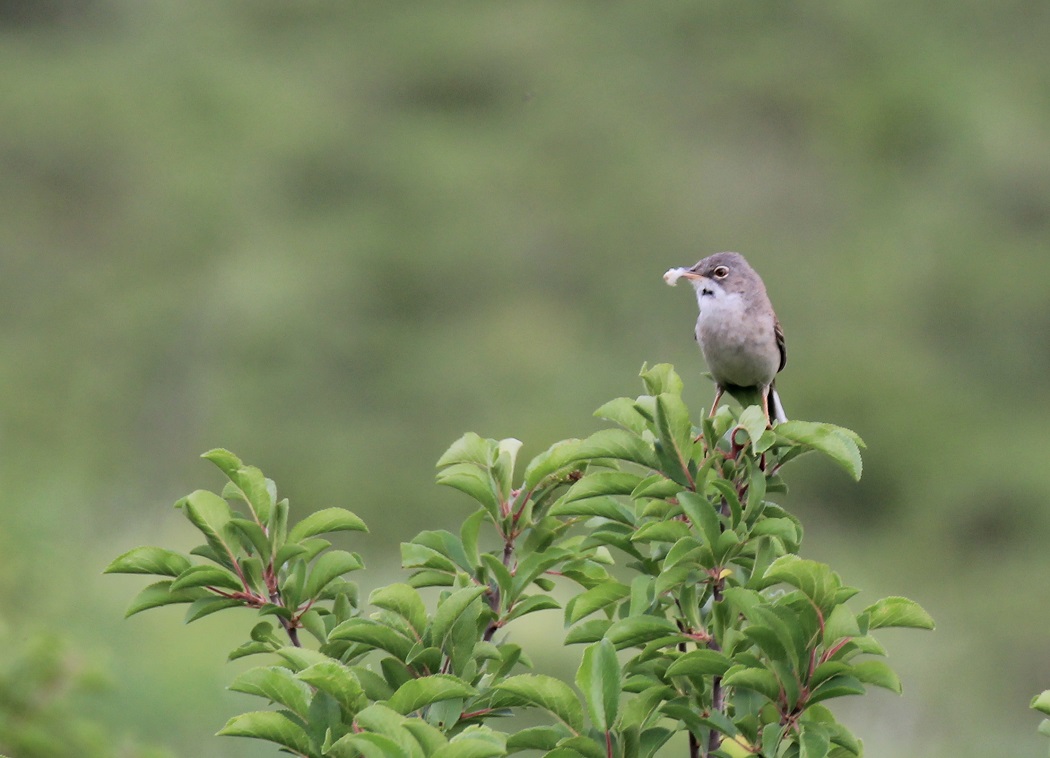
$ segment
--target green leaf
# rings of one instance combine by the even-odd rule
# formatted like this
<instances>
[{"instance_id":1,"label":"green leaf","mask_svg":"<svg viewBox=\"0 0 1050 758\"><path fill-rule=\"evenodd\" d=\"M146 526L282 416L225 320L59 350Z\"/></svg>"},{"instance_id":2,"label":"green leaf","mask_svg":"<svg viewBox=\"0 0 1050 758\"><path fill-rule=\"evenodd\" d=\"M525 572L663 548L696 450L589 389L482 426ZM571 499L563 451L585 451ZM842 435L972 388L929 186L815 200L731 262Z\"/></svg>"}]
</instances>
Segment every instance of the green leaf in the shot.
<instances>
[{"instance_id":1,"label":"green leaf","mask_svg":"<svg viewBox=\"0 0 1050 758\"><path fill-rule=\"evenodd\" d=\"M511 610L503 617L502 622L504 624L528 614L538 611L552 609L556 609L561 607L557 600L547 595L533 595L520 598L515 602Z\"/></svg>"},{"instance_id":2,"label":"green leaf","mask_svg":"<svg viewBox=\"0 0 1050 758\"><path fill-rule=\"evenodd\" d=\"M595 642L602 638L611 626L612 622L607 619L601 618L596 618L581 623L570 629L566 635L564 642L566 645Z\"/></svg>"},{"instance_id":3,"label":"green leaf","mask_svg":"<svg viewBox=\"0 0 1050 758\"><path fill-rule=\"evenodd\" d=\"M650 498L660 500L674 497L683 490L683 485L665 477L661 474L655 474L641 480L636 488L631 492L631 498L635 500Z\"/></svg>"},{"instance_id":4,"label":"green leaf","mask_svg":"<svg viewBox=\"0 0 1050 758\"><path fill-rule=\"evenodd\" d=\"M353 716L367 702L361 685L348 668L335 660L317 662L295 674L298 679L332 696L349 716Z\"/></svg>"},{"instance_id":5,"label":"green leaf","mask_svg":"<svg viewBox=\"0 0 1050 758\"><path fill-rule=\"evenodd\" d=\"M313 756L316 752L309 737L304 729L283 713L271 711L248 712L231 718L217 734L221 736L235 736L248 737L265 740L284 746L299 754Z\"/></svg>"},{"instance_id":6,"label":"green leaf","mask_svg":"<svg viewBox=\"0 0 1050 758\"><path fill-rule=\"evenodd\" d=\"M318 651L307 648L291 646L286 646L273 651L286 661L293 671L298 672L316 664L333 660L326 655Z\"/></svg>"},{"instance_id":7,"label":"green leaf","mask_svg":"<svg viewBox=\"0 0 1050 758\"><path fill-rule=\"evenodd\" d=\"M697 561L704 553L704 544L694 536L690 535L677 540L665 555L663 570L665 572L676 567L683 562L688 566L698 567Z\"/></svg>"},{"instance_id":8,"label":"green leaf","mask_svg":"<svg viewBox=\"0 0 1050 758\"><path fill-rule=\"evenodd\" d=\"M830 699L838 697L865 694L865 689L862 683L855 677L841 675L832 677L823 683L812 692L809 701L811 705Z\"/></svg>"},{"instance_id":9,"label":"green leaf","mask_svg":"<svg viewBox=\"0 0 1050 758\"><path fill-rule=\"evenodd\" d=\"M358 618L352 618L338 625L329 632L329 641L347 640L360 643L370 647L385 650L399 660L403 661L407 659L415 643L393 628L373 620Z\"/></svg>"},{"instance_id":10,"label":"green leaf","mask_svg":"<svg viewBox=\"0 0 1050 758\"><path fill-rule=\"evenodd\" d=\"M663 393L656 396L656 424L660 443L656 450L663 465L662 470L682 485L690 484L689 464L692 454L694 443L691 423L688 409L679 395Z\"/></svg>"},{"instance_id":11,"label":"green leaf","mask_svg":"<svg viewBox=\"0 0 1050 758\"><path fill-rule=\"evenodd\" d=\"M605 748L605 737L601 737L601 743L595 738L588 735L578 735L562 740L556 749L547 754L547 758L607 758L608 754Z\"/></svg>"},{"instance_id":12,"label":"green leaf","mask_svg":"<svg viewBox=\"0 0 1050 758\"><path fill-rule=\"evenodd\" d=\"M479 509L464 521L460 530L460 543L468 565L472 571L480 565L480 559L478 545L478 539L481 525L485 522L488 515L484 509Z\"/></svg>"},{"instance_id":13,"label":"green leaf","mask_svg":"<svg viewBox=\"0 0 1050 758\"><path fill-rule=\"evenodd\" d=\"M860 479L862 471L862 462L860 454L860 447L863 443L855 433L832 424L794 420L790 420L779 424L774 428L777 438L823 452L839 465L856 480Z\"/></svg>"},{"instance_id":14,"label":"green leaf","mask_svg":"<svg viewBox=\"0 0 1050 758\"><path fill-rule=\"evenodd\" d=\"M315 608L311 608L300 615L299 621L302 627L316 639L320 644L324 645L327 641L327 636L328 628L320 612Z\"/></svg>"},{"instance_id":15,"label":"green leaf","mask_svg":"<svg viewBox=\"0 0 1050 758\"><path fill-rule=\"evenodd\" d=\"M333 758L390 758L395 756L399 758L414 758L411 753L407 752L398 742L391 738L382 734L365 732L346 734L330 746L324 755Z\"/></svg>"},{"instance_id":16,"label":"green leaf","mask_svg":"<svg viewBox=\"0 0 1050 758\"><path fill-rule=\"evenodd\" d=\"M410 680L399 687L387 702L388 706L399 713L407 715L435 702L457 698L470 698L477 692L474 688L457 677L445 674L436 674Z\"/></svg>"},{"instance_id":17,"label":"green leaf","mask_svg":"<svg viewBox=\"0 0 1050 758\"><path fill-rule=\"evenodd\" d=\"M412 542L430 549L449 559L463 571L469 573L473 571L475 566L468 558L459 537L446 530L429 530L421 532L414 537Z\"/></svg>"},{"instance_id":18,"label":"green leaf","mask_svg":"<svg viewBox=\"0 0 1050 758\"><path fill-rule=\"evenodd\" d=\"M524 486L527 492L537 487L547 478L560 473L564 473L577 468L577 462L581 457L579 453L579 440L571 439L557 442L546 451L532 459L524 471Z\"/></svg>"},{"instance_id":19,"label":"green leaf","mask_svg":"<svg viewBox=\"0 0 1050 758\"><path fill-rule=\"evenodd\" d=\"M1038 733L1044 736L1050 737L1050 719L1043 719L1037 728Z\"/></svg>"},{"instance_id":20,"label":"green leaf","mask_svg":"<svg viewBox=\"0 0 1050 758\"><path fill-rule=\"evenodd\" d=\"M727 737L734 737L740 733L733 720L723 712L716 710L711 711L697 712L694 704L689 702L686 698L676 698L664 703L660 708L661 712L674 719L681 721L692 731L696 732L701 726L718 731Z\"/></svg>"},{"instance_id":21,"label":"green leaf","mask_svg":"<svg viewBox=\"0 0 1050 758\"><path fill-rule=\"evenodd\" d=\"M662 684L656 684L646 688L635 697L629 699L623 709L623 714L619 726L621 733L631 729L640 729L649 722L659 705L673 696L675 692L673 688Z\"/></svg>"},{"instance_id":22,"label":"green leaf","mask_svg":"<svg viewBox=\"0 0 1050 758\"><path fill-rule=\"evenodd\" d=\"M440 648L447 655L450 665L446 672L471 680L475 674L479 664L474 658L475 646L482 640L483 628L481 621L482 617L489 618L490 610L479 598L467 607L465 611L455 622Z\"/></svg>"},{"instance_id":23,"label":"green leaf","mask_svg":"<svg viewBox=\"0 0 1050 758\"><path fill-rule=\"evenodd\" d=\"M171 583L171 590L175 591L191 587L215 586L238 591L244 590L242 582L233 572L219 566L203 565L189 567Z\"/></svg>"},{"instance_id":24,"label":"green leaf","mask_svg":"<svg viewBox=\"0 0 1050 758\"><path fill-rule=\"evenodd\" d=\"M789 546L798 544L800 537L795 522L788 518L781 518L771 517L762 519L755 524L750 533L752 537L767 536L775 536Z\"/></svg>"},{"instance_id":25,"label":"green leaf","mask_svg":"<svg viewBox=\"0 0 1050 758\"><path fill-rule=\"evenodd\" d=\"M209 450L200 457L211 462L215 465L227 476L235 472L244 465L240 458L230 451L220 448Z\"/></svg>"},{"instance_id":26,"label":"green leaf","mask_svg":"<svg viewBox=\"0 0 1050 758\"><path fill-rule=\"evenodd\" d=\"M632 462L655 469L659 467L658 466L652 446L639 436L624 429L607 429L598 431L580 442L578 451L580 458L610 458Z\"/></svg>"},{"instance_id":27,"label":"green leaf","mask_svg":"<svg viewBox=\"0 0 1050 758\"><path fill-rule=\"evenodd\" d=\"M650 608L654 607L656 599L654 577L642 574L633 577L631 584L631 592L627 615L631 617L642 617Z\"/></svg>"},{"instance_id":28,"label":"green leaf","mask_svg":"<svg viewBox=\"0 0 1050 758\"><path fill-rule=\"evenodd\" d=\"M723 676L732 665L732 661L720 652L709 649L701 649L688 652L682 655L667 668L666 676Z\"/></svg>"},{"instance_id":29,"label":"green leaf","mask_svg":"<svg viewBox=\"0 0 1050 758\"><path fill-rule=\"evenodd\" d=\"M387 684L390 691L390 696L398 688L405 683L412 680L415 675L403 662L391 657L380 659L379 666L383 679Z\"/></svg>"},{"instance_id":30,"label":"green leaf","mask_svg":"<svg viewBox=\"0 0 1050 758\"><path fill-rule=\"evenodd\" d=\"M652 395L667 393L674 395L681 395L684 385L671 363L659 363L650 368L643 366L640 375L647 390Z\"/></svg>"},{"instance_id":31,"label":"green leaf","mask_svg":"<svg viewBox=\"0 0 1050 758\"><path fill-rule=\"evenodd\" d=\"M885 627L902 627L932 630L935 626L934 620L918 603L903 597L888 597L882 599L865 609L868 619L868 628L873 629Z\"/></svg>"},{"instance_id":32,"label":"green leaf","mask_svg":"<svg viewBox=\"0 0 1050 758\"><path fill-rule=\"evenodd\" d=\"M414 571L412 575L408 577L408 586L419 589L425 587L452 587L455 583L455 577L447 572L439 571L421 570L423 571Z\"/></svg>"},{"instance_id":33,"label":"green leaf","mask_svg":"<svg viewBox=\"0 0 1050 758\"><path fill-rule=\"evenodd\" d=\"M569 488L561 498L561 502L567 502L605 495L630 495L641 480L641 477L633 473L613 471L602 471L587 474Z\"/></svg>"},{"instance_id":34,"label":"green leaf","mask_svg":"<svg viewBox=\"0 0 1050 758\"><path fill-rule=\"evenodd\" d=\"M576 696L568 685L558 679L549 676L537 674L527 674L511 677L493 686L493 689L512 694L523 702L543 708L550 712L572 729L574 733L579 733L583 728L583 710Z\"/></svg>"},{"instance_id":35,"label":"green leaf","mask_svg":"<svg viewBox=\"0 0 1050 758\"><path fill-rule=\"evenodd\" d=\"M171 581L161 581L148 586L139 592L129 605L125 613L126 618L145 610L170 604L189 603L203 597L214 597L205 590L198 588L190 588L171 592Z\"/></svg>"},{"instance_id":36,"label":"green leaf","mask_svg":"<svg viewBox=\"0 0 1050 758\"><path fill-rule=\"evenodd\" d=\"M287 668L276 666L250 669L237 676L229 686L231 690L262 697L285 707L305 719L309 711L311 691L307 684L297 679Z\"/></svg>"},{"instance_id":37,"label":"green leaf","mask_svg":"<svg viewBox=\"0 0 1050 758\"><path fill-rule=\"evenodd\" d=\"M856 618L846 605L836 605L825 621L823 635L824 645L829 646L844 638L852 638L860 636L861 634Z\"/></svg>"},{"instance_id":38,"label":"green leaf","mask_svg":"<svg viewBox=\"0 0 1050 758\"><path fill-rule=\"evenodd\" d=\"M229 653L227 660L231 661L252 655L273 652L273 646L264 642L258 641L250 641L239 646Z\"/></svg>"},{"instance_id":39,"label":"green leaf","mask_svg":"<svg viewBox=\"0 0 1050 758\"><path fill-rule=\"evenodd\" d=\"M829 757L830 740L826 730L821 724L808 723L801 725L799 740L799 758L825 758Z\"/></svg>"},{"instance_id":40,"label":"green leaf","mask_svg":"<svg viewBox=\"0 0 1050 758\"><path fill-rule=\"evenodd\" d=\"M607 607L630 595L630 587L621 583L613 581L609 581L598 585L572 598L565 607L565 620L567 624L572 624L596 611Z\"/></svg>"},{"instance_id":41,"label":"green leaf","mask_svg":"<svg viewBox=\"0 0 1050 758\"><path fill-rule=\"evenodd\" d=\"M184 622L188 624L210 614L227 608L238 607L243 607L245 604L243 600L211 596L199 598L193 601L187 611Z\"/></svg>"},{"instance_id":42,"label":"green leaf","mask_svg":"<svg viewBox=\"0 0 1050 758\"><path fill-rule=\"evenodd\" d=\"M491 472L499 487L499 491L503 499L509 499L517 455L523 443L514 437L500 440L497 444L497 454L494 463L491 468Z\"/></svg>"},{"instance_id":43,"label":"green leaf","mask_svg":"<svg viewBox=\"0 0 1050 758\"><path fill-rule=\"evenodd\" d=\"M285 543L287 538L289 509L290 508L288 499L284 498L276 503L270 515L267 525L268 534L274 546L276 553Z\"/></svg>"},{"instance_id":44,"label":"green leaf","mask_svg":"<svg viewBox=\"0 0 1050 758\"><path fill-rule=\"evenodd\" d=\"M629 647L641 645L659 639L673 640L682 636L676 625L666 618L647 615L629 617L615 622L606 632L605 637L619 650Z\"/></svg>"},{"instance_id":45,"label":"green leaf","mask_svg":"<svg viewBox=\"0 0 1050 758\"><path fill-rule=\"evenodd\" d=\"M559 563L576 556L569 551L556 548L552 548L540 553L532 553L520 561L514 574L512 580L511 590L507 601L514 601L530 584L544 573Z\"/></svg>"},{"instance_id":46,"label":"green leaf","mask_svg":"<svg viewBox=\"0 0 1050 758\"><path fill-rule=\"evenodd\" d=\"M865 660L852 666L852 675L862 682L885 688L898 694L902 692L901 682L895 672L884 662L880 660Z\"/></svg>"},{"instance_id":47,"label":"green leaf","mask_svg":"<svg viewBox=\"0 0 1050 758\"><path fill-rule=\"evenodd\" d=\"M665 521L650 521L635 531L631 538L631 542L665 542L674 543L690 535L689 527L684 522L677 520L667 520Z\"/></svg>"},{"instance_id":48,"label":"green leaf","mask_svg":"<svg viewBox=\"0 0 1050 758\"><path fill-rule=\"evenodd\" d=\"M375 702L359 714L358 723L364 729L382 733L392 734L399 731L408 719L403 715L395 711L385 704Z\"/></svg>"},{"instance_id":49,"label":"green leaf","mask_svg":"<svg viewBox=\"0 0 1050 758\"><path fill-rule=\"evenodd\" d=\"M427 622L427 614L425 606L417 590L409 585L401 583L396 583L378 589L372 592L369 598L369 603L397 614L406 620L420 638L425 630Z\"/></svg>"},{"instance_id":50,"label":"green leaf","mask_svg":"<svg viewBox=\"0 0 1050 758\"><path fill-rule=\"evenodd\" d=\"M753 525L761 514L765 507L764 499L767 491L766 473L758 466L753 466L747 490L745 509L747 522ZM734 521L734 528L738 523Z\"/></svg>"},{"instance_id":51,"label":"green leaf","mask_svg":"<svg viewBox=\"0 0 1050 758\"><path fill-rule=\"evenodd\" d=\"M636 517L629 507L609 496L600 496L569 501L559 500L549 510L549 516L561 518L584 517L598 517L632 526L636 523Z\"/></svg>"},{"instance_id":52,"label":"green leaf","mask_svg":"<svg viewBox=\"0 0 1050 758\"><path fill-rule=\"evenodd\" d=\"M706 543L713 549L721 535L721 521L713 504L705 498L694 492L681 492L678 499L684 513L703 536Z\"/></svg>"},{"instance_id":53,"label":"green leaf","mask_svg":"<svg viewBox=\"0 0 1050 758\"><path fill-rule=\"evenodd\" d=\"M585 649L576 676L577 686L583 694L592 725L604 732L612 729L618 715L620 697L622 686L622 673L613 644L606 638Z\"/></svg>"},{"instance_id":54,"label":"green leaf","mask_svg":"<svg viewBox=\"0 0 1050 758\"><path fill-rule=\"evenodd\" d=\"M388 758L388 756L405 756L405 758L422 758L423 753L415 735L421 733L419 729L412 731L405 727L413 719L409 719L383 704L375 703L359 712L355 723L363 730L388 737L396 743L396 748L392 751L387 747L387 752L376 754L380 758Z\"/></svg>"},{"instance_id":55,"label":"green leaf","mask_svg":"<svg viewBox=\"0 0 1050 758\"><path fill-rule=\"evenodd\" d=\"M811 689L831 678L831 677L849 673L853 669L850 665L841 661L832 660L818 664L810 676L809 675L808 685Z\"/></svg>"},{"instance_id":56,"label":"green leaf","mask_svg":"<svg viewBox=\"0 0 1050 758\"><path fill-rule=\"evenodd\" d=\"M468 463L487 468L491 465L495 457L496 441L482 438L474 432L468 432L452 444L449 448L439 459L436 465L439 468L444 468L455 464Z\"/></svg>"},{"instance_id":57,"label":"green leaf","mask_svg":"<svg viewBox=\"0 0 1050 758\"><path fill-rule=\"evenodd\" d=\"M243 465L234 470L225 471L230 480L230 484L223 490L223 497L235 496L247 503L250 509L262 523L268 521L273 504L276 499L276 489L271 481L267 480L260 469L254 466Z\"/></svg>"},{"instance_id":58,"label":"green leaf","mask_svg":"<svg viewBox=\"0 0 1050 758\"><path fill-rule=\"evenodd\" d=\"M1030 704L1030 707L1039 711L1044 714L1050 716L1050 689L1048 689L1033 698Z\"/></svg>"},{"instance_id":59,"label":"green leaf","mask_svg":"<svg viewBox=\"0 0 1050 758\"><path fill-rule=\"evenodd\" d=\"M835 603L838 590L842 587L840 578L827 565L790 554L779 557L769 566L761 582L761 586L766 587L782 582L798 589L824 611L828 612Z\"/></svg>"},{"instance_id":60,"label":"green leaf","mask_svg":"<svg viewBox=\"0 0 1050 758\"><path fill-rule=\"evenodd\" d=\"M336 507L332 507L315 512L296 524L290 531L287 538L289 542L299 542L304 539L318 534L342 531L356 531L367 532L368 528L360 518L348 510Z\"/></svg>"},{"instance_id":61,"label":"green leaf","mask_svg":"<svg viewBox=\"0 0 1050 758\"><path fill-rule=\"evenodd\" d=\"M548 751L554 749L560 741L571 735L563 726L545 726L533 727L519 730L508 736L506 747L509 752L516 752L526 750L537 750Z\"/></svg>"},{"instance_id":62,"label":"green leaf","mask_svg":"<svg viewBox=\"0 0 1050 758\"><path fill-rule=\"evenodd\" d=\"M304 599L311 599L317 597L328 584L337 578L349 572L360 569L363 565L359 557L346 551L334 550L321 555L309 570L307 581L304 590Z\"/></svg>"},{"instance_id":63,"label":"green leaf","mask_svg":"<svg viewBox=\"0 0 1050 758\"><path fill-rule=\"evenodd\" d=\"M364 666L349 666L352 673L360 684L367 698L372 701L380 701L385 700L393 694L394 690L386 681L383 677L371 669Z\"/></svg>"},{"instance_id":64,"label":"green leaf","mask_svg":"<svg viewBox=\"0 0 1050 758\"><path fill-rule=\"evenodd\" d=\"M251 549L260 557L268 560L273 553L272 547L262 527L254 521L235 517L230 520L229 524L241 535L241 539L247 549Z\"/></svg>"},{"instance_id":65,"label":"green leaf","mask_svg":"<svg viewBox=\"0 0 1050 758\"><path fill-rule=\"evenodd\" d=\"M225 544L225 540L222 536L223 529L227 523L233 516L228 503L220 497L209 491L203 490L196 490L176 503L176 507L182 509L190 520L210 541L214 540L221 544Z\"/></svg>"},{"instance_id":66,"label":"green leaf","mask_svg":"<svg viewBox=\"0 0 1050 758\"><path fill-rule=\"evenodd\" d=\"M498 557L490 553L485 553L480 556L483 564L488 570L491 576L496 582L497 587L502 595L504 600L510 595L513 578L509 570Z\"/></svg>"},{"instance_id":67,"label":"green leaf","mask_svg":"<svg viewBox=\"0 0 1050 758\"><path fill-rule=\"evenodd\" d=\"M604 404L594 412L594 416L608 420L620 425L633 433L641 435L647 428L646 418L638 410L634 400L626 397L620 397Z\"/></svg>"},{"instance_id":68,"label":"green leaf","mask_svg":"<svg viewBox=\"0 0 1050 758\"><path fill-rule=\"evenodd\" d=\"M501 518L499 497L495 489L496 484L487 469L479 469L475 464L460 463L452 465L438 473L436 479L437 483L460 490L480 503L495 521Z\"/></svg>"},{"instance_id":69,"label":"green leaf","mask_svg":"<svg viewBox=\"0 0 1050 758\"><path fill-rule=\"evenodd\" d=\"M659 750L674 736L675 732L671 729L663 727L655 727L644 730L640 735L638 752L639 758L654 758Z\"/></svg>"},{"instance_id":70,"label":"green leaf","mask_svg":"<svg viewBox=\"0 0 1050 758\"><path fill-rule=\"evenodd\" d=\"M435 752L448 745L448 740L442 730L428 721L418 718L407 718L403 723L402 728L409 732L414 740L422 749L424 754L432 757ZM430 709L428 715L435 715L441 705L458 706L449 710L450 715L448 719L443 718L433 723L450 726L455 723L461 713L462 701L453 700L436 705Z\"/></svg>"},{"instance_id":71,"label":"green leaf","mask_svg":"<svg viewBox=\"0 0 1050 758\"><path fill-rule=\"evenodd\" d=\"M507 736L482 726L472 726L452 737L448 744L438 747L429 758L494 758L507 754L506 742Z\"/></svg>"},{"instance_id":72,"label":"green leaf","mask_svg":"<svg viewBox=\"0 0 1050 758\"><path fill-rule=\"evenodd\" d=\"M476 586L456 590L440 601L434 614L427 632L426 638L434 645L446 650L446 641L453 626L456 622L478 598L488 591L488 587L482 586Z\"/></svg>"},{"instance_id":73,"label":"green leaf","mask_svg":"<svg viewBox=\"0 0 1050 758\"><path fill-rule=\"evenodd\" d=\"M301 545L293 543L286 543L279 548L274 559L274 568L279 569L283 567L295 557L302 556L304 560L308 560L307 552L307 548Z\"/></svg>"},{"instance_id":74,"label":"green leaf","mask_svg":"<svg viewBox=\"0 0 1050 758\"><path fill-rule=\"evenodd\" d=\"M401 547L401 554L402 564L404 568L432 569L436 571L454 574L457 572L457 567L452 561L437 551L429 547L412 542L408 543L402 542Z\"/></svg>"},{"instance_id":75,"label":"green leaf","mask_svg":"<svg viewBox=\"0 0 1050 758\"><path fill-rule=\"evenodd\" d=\"M743 428L752 442L754 448L760 439L766 431L768 422L764 412L760 405L752 405L744 408L741 412L738 418L738 426Z\"/></svg>"},{"instance_id":76,"label":"green leaf","mask_svg":"<svg viewBox=\"0 0 1050 758\"><path fill-rule=\"evenodd\" d=\"M241 573L244 577L245 581L249 588L253 588L257 590L262 591L265 586L263 578L263 565L261 560L255 556L240 558L239 563Z\"/></svg>"},{"instance_id":77,"label":"green leaf","mask_svg":"<svg viewBox=\"0 0 1050 758\"><path fill-rule=\"evenodd\" d=\"M141 574L149 574L176 577L191 567L189 559L183 555L167 549L156 547L137 547L121 555L108 565L102 573Z\"/></svg>"},{"instance_id":78,"label":"green leaf","mask_svg":"<svg viewBox=\"0 0 1050 758\"><path fill-rule=\"evenodd\" d=\"M722 680L725 685L754 691L762 695L774 703L778 700L780 692L780 686L775 675L767 669L741 666L734 666L725 675Z\"/></svg>"},{"instance_id":79,"label":"green leaf","mask_svg":"<svg viewBox=\"0 0 1050 758\"><path fill-rule=\"evenodd\" d=\"M458 740L441 747L434 752L431 758L492 758L507 755L506 749L502 746L474 739L468 740Z\"/></svg>"},{"instance_id":80,"label":"green leaf","mask_svg":"<svg viewBox=\"0 0 1050 758\"><path fill-rule=\"evenodd\" d=\"M745 636L752 641L772 660L788 662L795 666L795 659L792 655L796 652L791 644L790 635L779 622L765 608L752 609L755 615L762 611L775 626L765 626L753 622L744 632Z\"/></svg>"}]
</instances>

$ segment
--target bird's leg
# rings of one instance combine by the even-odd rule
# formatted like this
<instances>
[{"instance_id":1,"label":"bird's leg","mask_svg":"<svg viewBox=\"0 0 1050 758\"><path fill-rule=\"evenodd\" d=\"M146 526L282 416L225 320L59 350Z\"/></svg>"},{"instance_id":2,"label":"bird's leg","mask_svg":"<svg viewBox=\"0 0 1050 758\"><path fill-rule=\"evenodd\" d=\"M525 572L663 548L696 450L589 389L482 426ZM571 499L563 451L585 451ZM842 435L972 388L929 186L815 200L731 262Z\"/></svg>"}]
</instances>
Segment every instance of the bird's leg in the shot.
<instances>
[{"instance_id":1,"label":"bird's leg","mask_svg":"<svg viewBox=\"0 0 1050 758\"><path fill-rule=\"evenodd\" d=\"M721 385L716 385L716 394L711 407L709 414L709 418L714 416L721 398L725 391L724 387ZM767 417L768 419L768 412Z\"/></svg>"},{"instance_id":2,"label":"bird's leg","mask_svg":"<svg viewBox=\"0 0 1050 758\"><path fill-rule=\"evenodd\" d=\"M767 420L767 428L772 428L769 407L770 390L768 386L762 390L762 403L764 414Z\"/></svg>"}]
</instances>

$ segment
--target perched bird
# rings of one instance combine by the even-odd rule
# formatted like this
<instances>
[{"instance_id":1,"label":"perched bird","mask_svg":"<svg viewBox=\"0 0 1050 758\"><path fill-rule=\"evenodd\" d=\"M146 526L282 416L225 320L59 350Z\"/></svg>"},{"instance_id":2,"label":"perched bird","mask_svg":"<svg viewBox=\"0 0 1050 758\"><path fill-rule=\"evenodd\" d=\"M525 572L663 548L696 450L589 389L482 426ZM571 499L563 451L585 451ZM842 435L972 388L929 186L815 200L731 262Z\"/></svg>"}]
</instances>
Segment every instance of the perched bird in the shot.
<instances>
[{"instance_id":1,"label":"perched bird","mask_svg":"<svg viewBox=\"0 0 1050 758\"><path fill-rule=\"evenodd\" d=\"M786 421L786 416L775 386L775 376L787 364L784 335L761 279L741 254L733 252L722 252L706 257L690 268L672 268L664 274L665 281L672 286L682 277L689 279L695 290L700 311L694 334L717 387L711 411L713 415L723 394L727 392L746 405L759 398L768 421Z\"/></svg>"}]
</instances>

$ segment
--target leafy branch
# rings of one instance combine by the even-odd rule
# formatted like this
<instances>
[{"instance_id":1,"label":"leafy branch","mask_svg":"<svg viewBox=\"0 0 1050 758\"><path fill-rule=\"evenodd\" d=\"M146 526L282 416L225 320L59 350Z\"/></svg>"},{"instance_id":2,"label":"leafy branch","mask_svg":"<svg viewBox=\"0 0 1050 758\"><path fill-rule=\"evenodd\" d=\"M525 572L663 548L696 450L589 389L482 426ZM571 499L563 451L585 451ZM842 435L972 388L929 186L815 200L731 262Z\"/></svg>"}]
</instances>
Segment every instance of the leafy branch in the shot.
<instances>
[{"instance_id":1,"label":"leafy branch","mask_svg":"<svg viewBox=\"0 0 1050 758\"><path fill-rule=\"evenodd\" d=\"M670 365L642 369L646 395L610 401L595 413L617 425L582 439L559 441L518 470L519 440L464 435L439 459L437 481L465 493L476 506L456 531L423 531L400 549L408 580L372 591L366 616L344 574L362 568L358 555L334 549L321 533L366 530L355 514L336 508L319 511L288 529L289 505L260 471L222 450L205 454L230 480L220 495L198 490L176 503L205 539L189 557L159 547L136 548L117 559L106 571L165 576L133 599L128 615L165 604L188 603L187 622L229 607L250 607L264 617L230 658L269 652L278 662L238 675L230 688L263 697L280 708L234 716L219 733L267 740L308 758L406 755L439 758L506 755L536 749L556 758L646 758L656 755L678 731L688 733L689 755L719 757L860 756L860 742L834 718L826 702L862 692L871 684L900 692L900 679L881 659L885 652L871 633L887 625L931 629L934 622L917 604L903 598L885 598L856 613L846 605L855 594L828 566L798 557L803 530L797 518L769 498L787 490L780 476L786 463L811 450L824 454L857 479L861 472L859 436L828 424L792 420L768 430L760 408L723 409L696 428L681 397L682 383ZM560 609L566 646L583 645L573 681L533 672L527 650L510 636L514 622L528 614ZM547 713L550 723L509 733L494 728L497 719L531 708ZM423 588L437 588L437 603L428 611ZM316 649L301 645L299 629L314 637ZM551 593L557 586L568 599L563 606Z\"/></svg>"}]
</instances>

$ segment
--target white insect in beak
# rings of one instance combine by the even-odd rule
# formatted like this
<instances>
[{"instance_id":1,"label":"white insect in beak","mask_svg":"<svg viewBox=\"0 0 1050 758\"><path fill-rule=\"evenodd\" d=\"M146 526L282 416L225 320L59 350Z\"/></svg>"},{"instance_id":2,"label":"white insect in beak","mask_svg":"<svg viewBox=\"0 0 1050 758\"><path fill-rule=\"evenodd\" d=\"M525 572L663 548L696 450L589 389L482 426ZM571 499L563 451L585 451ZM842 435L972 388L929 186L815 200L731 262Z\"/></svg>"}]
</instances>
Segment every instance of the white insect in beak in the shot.
<instances>
[{"instance_id":1,"label":"white insect in beak","mask_svg":"<svg viewBox=\"0 0 1050 758\"><path fill-rule=\"evenodd\" d=\"M678 279L687 274L688 273L688 269L681 267L676 267L668 270L664 273L663 278L666 284L670 286L676 286Z\"/></svg>"}]
</instances>

